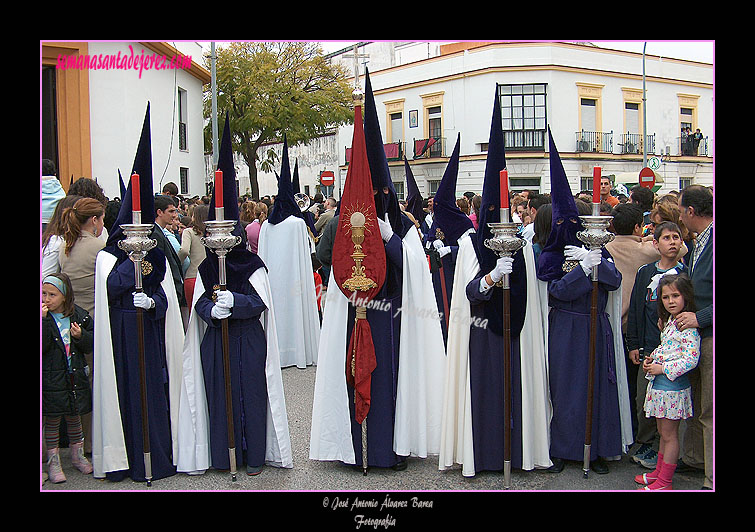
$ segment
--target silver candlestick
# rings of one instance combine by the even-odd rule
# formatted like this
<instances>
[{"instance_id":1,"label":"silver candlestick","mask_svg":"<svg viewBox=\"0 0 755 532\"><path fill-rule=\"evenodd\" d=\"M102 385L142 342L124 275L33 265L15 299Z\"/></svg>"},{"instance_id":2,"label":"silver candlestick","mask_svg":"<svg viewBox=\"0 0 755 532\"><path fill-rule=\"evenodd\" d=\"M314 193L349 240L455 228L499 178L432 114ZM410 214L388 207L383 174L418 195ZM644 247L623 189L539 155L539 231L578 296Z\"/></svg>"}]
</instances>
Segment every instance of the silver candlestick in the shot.
<instances>
[{"instance_id":1,"label":"silver candlestick","mask_svg":"<svg viewBox=\"0 0 755 532\"><path fill-rule=\"evenodd\" d=\"M226 275L226 255L230 250L241 242L241 237L231 234L236 224L236 220L225 220L223 216L223 208L219 206L216 210L217 219L206 221L205 225L208 235L201 238L202 244L214 252L218 257L218 268L219 286L213 287L225 291L227 282ZM223 356L226 412L228 447L230 471L232 480L236 482L236 462L235 439L232 405L230 370L230 360L228 328L228 319L221 319L222 348Z\"/></svg>"},{"instance_id":2,"label":"silver candlestick","mask_svg":"<svg viewBox=\"0 0 755 532\"><path fill-rule=\"evenodd\" d=\"M219 262L219 285L226 286L226 276L225 259L227 254L230 250L241 242L241 237L232 234L236 224L236 220L207 220L205 225L208 235L201 238L201 243L212 251L218 256Z\"/></svg>"},{"instance_id":3,"label":"silver candlestick","mask_svg":"<svg viewBox=\"0 0 755 532\"><path fill-rule=\"evenodd\" d=\"M599 204L593 204L593 208L592 215L579 216L585 229L577 233L577 238L585 244L589 250L602 249L608 243L614 240L615 235L607 230L613 218L612 216L604 216L599 214ZM592 272L592 280L597 281L597 266L594 266Z\"/></svg>"},{"instance_id":4,"label":"silver candlestick","mask_svg":"<svg viewBox=\"0 0 755 532\"><path fill-rule=\"evenodd\" d=\"M511 413L512 409L511 384L511 342L510 319L510 289L509 274L504 274L500 285L503 289L503 337L504 395L504 487L508 490L511 486ZM510 221L510 210L503 207L500 211L501 222L487 224L494 237L484 240L484 245L495 252L500 257L511 257L526 244L526 240L517 235L519 224Z\"/></svg>"},{"instance_id":5,"label":"silver candlestick","mask_svg":"<svg viewBox=\"0 0 755 532\"><path fill-rule=\"evenodd\" d=\"M520 249L526 245L526 239L516 235L519 229L519 224L510 221L509 208L501 208L500 215L501 222L487 224L493 235L493 237L484 241L484 245L495 252L500 257L511 257ZM501 283L497 285L509 290L509 275L505 273Z\"/></svg>"},{"instance_id":6,"label":"silver candlestick","mask_svg":"<svg viewBox=\"0 0 755 532\"><path fill-rule=\"evenodd\" d=\"M153 224L132 223L120 225L126 238L122 240L118 241L118 247L122 250L126 252L135 265L135 286L138 291L142 290L142 273L144 268L150 268L146 265L141 265L147 253L157 245L157 240L149 238L154 228Z\"/></svg>"}]
</instances>

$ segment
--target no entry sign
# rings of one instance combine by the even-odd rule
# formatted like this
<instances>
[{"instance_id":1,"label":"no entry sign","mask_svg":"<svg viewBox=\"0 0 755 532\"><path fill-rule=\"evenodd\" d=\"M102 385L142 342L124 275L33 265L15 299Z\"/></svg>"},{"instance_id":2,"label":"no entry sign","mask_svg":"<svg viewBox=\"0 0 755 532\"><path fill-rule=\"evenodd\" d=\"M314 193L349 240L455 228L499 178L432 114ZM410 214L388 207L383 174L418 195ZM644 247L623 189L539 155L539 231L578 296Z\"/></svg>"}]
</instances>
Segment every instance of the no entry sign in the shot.
<instances>
[{"instance_id":1,"label":"no entry sign","mask_svg":"<svg viewBox=\"0 0 755 532\"><path fill-rule=\"evenodd\" d=\"M655 173L652 169L648 167L644 167L639 174L639 184L643 187L652 189L655 184L656 178Z\"/></svg>"},{"instance_id":2,"label":"no entry sign","mask_svg":"<svg viewBox=\"0 0 755 532\"><path fill-rule=\"evenodd\" d=\"M332 171L322 171L320 175L320 180L321 184L325 186L329 186L334 184L334 172Z\"/></svg>"}]
</instances>

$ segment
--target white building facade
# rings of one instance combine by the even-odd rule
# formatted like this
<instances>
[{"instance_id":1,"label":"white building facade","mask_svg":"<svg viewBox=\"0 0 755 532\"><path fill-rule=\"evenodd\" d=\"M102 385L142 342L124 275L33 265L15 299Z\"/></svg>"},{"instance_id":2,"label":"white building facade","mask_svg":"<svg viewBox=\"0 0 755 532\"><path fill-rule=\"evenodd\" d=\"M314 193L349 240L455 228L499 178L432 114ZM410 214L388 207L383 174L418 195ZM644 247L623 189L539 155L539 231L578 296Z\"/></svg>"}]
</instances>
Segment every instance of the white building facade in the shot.
<instances>
[{"instance_id":1,"label":"white building facade","mask_svg":"<svg viewBox=\"0 0 755 532\"><path fill-rule=\"evenodd\" d=\"M643 99L643 55L582 44L547 42L483 43L381 43L359 43L360 65L362 87L365 61L370 75L391 174L400 198L405 190L404 154L408 160L423 197L434 193L443 174L458 133L461 139L457 197L467 191L481 192L495 92L500 94L510 183L514 190L530 189L546 193L550 191L547 127L550 127L573 192L590 189L594 165L618 183L637 184L643 164L654 167L657 192L661 194L691 184L713 185L714 177L714 77L712 64L646 55ZM335 142L337 154L308 155L299 159L300 182L313 195L319 188L318 177L323 170L334 170L337 180L331 194L338 198L344 184L353 127L338 128ZM680 135L683 127L701 130L703 137L692 154L692 144ZM339 51L331 57L353 70L352 48ZM261 194L276 194L275 180L260 174ZM297 150L332 149L332 142L291 149L292 165ZM438 142L420 157L414 158L431 136Z\"/></svg>"},{"instance_id":2,"label":"white building facade","mask_svg":"<svg viewBox=\"0 0 755 532\"><path fill-rule=\"evenodd\" d=\"M203 74L199 77L188 68L129 70L91 70L89 78L92 140L92 173L108 197L119 196L118 168L126 181L131 170L148 101L150 105L153 176L153 189L158 194L166 183L173 182L178 186L180 194L189 196L206 194L205 180L203 129L203 86L207 79ZM90 55L132 54L136 55L155 53L139 43L113 42L90 42L89 47ZM201 46L192 43L176 43L185 57L190 57L194 63L201 63Z\"/></svg>"},{"instance_id":3,"label":"white building facade","mask_svg":"<svg viewBox=\"0 0 755 532\"><path fill-rule=\"evenodd\" d=\"M158 194L166 183L174 181L183 195L200 195L206 193L203 133L203 85L211 81L210 73L202 65L202 47L196 42L113 42L92 41L65 43L42 43L42 67L48 71L50 109L44 113L45 119L56 124L46 129L51 139L44 147L52 155L46 157L58 160L59 177L66 189L71 179L94 178L109 198L120 197L118 173L128 182L148 102L150 106L153 176L153 189Z\"/></svg>"}]
</instances>

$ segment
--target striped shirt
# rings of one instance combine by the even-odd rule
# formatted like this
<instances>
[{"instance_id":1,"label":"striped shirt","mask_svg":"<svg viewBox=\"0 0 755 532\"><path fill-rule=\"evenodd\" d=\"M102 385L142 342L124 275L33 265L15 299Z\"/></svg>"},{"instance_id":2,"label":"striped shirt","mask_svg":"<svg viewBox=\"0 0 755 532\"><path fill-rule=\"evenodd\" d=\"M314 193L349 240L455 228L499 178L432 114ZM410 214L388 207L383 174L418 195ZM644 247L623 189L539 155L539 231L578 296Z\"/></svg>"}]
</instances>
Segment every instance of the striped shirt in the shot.
<instances>
[{"instance_id":1,"label":"striped shirt","mask_svg":"<svg viewBox=\"0 0 755 532\"><path fill-rule=\"evenodd\" d=\"M690 276L692 273L697 263L697 261L708 240L710 235L713 222L711 222L697 237L695 241L695 246L692 257L690 271Z\"/></svg>"}]
</instances>

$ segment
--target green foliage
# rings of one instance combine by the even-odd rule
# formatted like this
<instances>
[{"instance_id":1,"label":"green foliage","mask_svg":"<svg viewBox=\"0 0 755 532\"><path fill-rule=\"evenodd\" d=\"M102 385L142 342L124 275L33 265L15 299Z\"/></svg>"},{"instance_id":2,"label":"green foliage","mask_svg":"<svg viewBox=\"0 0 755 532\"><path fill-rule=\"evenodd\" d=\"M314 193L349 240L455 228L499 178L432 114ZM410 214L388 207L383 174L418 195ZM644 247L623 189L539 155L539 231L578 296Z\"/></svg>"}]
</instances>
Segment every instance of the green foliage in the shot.
<instances>
[{"instance_id":1,"label":"green foliage","mask_svg":"<svg viewBox=\"0 0 755 532\"><path fill-rule=\"evenodd\" d=\"M234 150L243 156L249 168L253 194L258 190L256 179L257 167L266 172L279 166L274 150L264 145L281 142L285 133L289 146L307 142L333 128L353 121L353 109L351 103L351 88L347 80L349 75L340 65L327 63L318 44L313 42L235 42L216 49L217 107L220 139L226 111L229 115ZM211 85L207 84L204 97L204 116L211 117ZM211 123L205 127L205 144L211 152ZM205 55L206 67L210 68L210 57Z\"/></svg>"}]
</instances>

